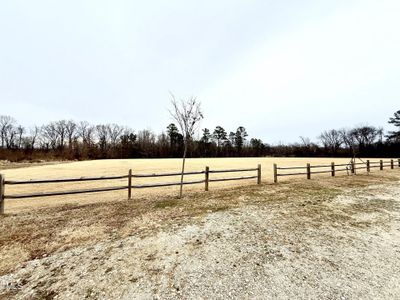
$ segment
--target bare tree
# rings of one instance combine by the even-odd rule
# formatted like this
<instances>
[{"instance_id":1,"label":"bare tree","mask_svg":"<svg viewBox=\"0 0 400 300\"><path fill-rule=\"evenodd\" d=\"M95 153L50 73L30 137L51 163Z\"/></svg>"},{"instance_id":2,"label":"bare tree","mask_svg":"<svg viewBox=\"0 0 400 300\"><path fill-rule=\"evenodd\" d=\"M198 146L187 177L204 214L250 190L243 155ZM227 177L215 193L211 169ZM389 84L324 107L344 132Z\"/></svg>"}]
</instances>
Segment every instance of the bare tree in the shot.
<instances>
[{"instance_id":1,"label":"bare tree","mask_svg":"<svg viewBox=\"0 0 400 300\"><path fill-rule=\"evenodd\" d=\"M110 128L109 130L109 125L105 125L101 124L100 125L96 125L96 132L100 149L103 155L105 155L107 150L108 150L110 140L109 136Z\"/></svg>"},{"instance_id":2,"label":"bare tree","mask_svg":"<svg viewBox=\"0 0 400 300\"><path fill-rule=\"evenodd\" d=\"M298 137L300 138L301 144L304 148L311 148L312 144L311 140L310 139L310 138L302 136Z\"/></svg>"},{"instance_id":3,"label":"bare tree","mask_svg":"<svg viewBox=\"0 0 400 300\"><path fill-rule=\"evenodd\" d=\"M351 134L357 142L359 147L367 146L371 146L379 136L379 129L373 126L365 125L361 125L351 130Z\"/></svg>"},{"instance_id":4,"label":"bare tree","mask_svg":"<svg viewBox=\"0 0 400 300\"><path fill-rule=\"evenodd\" d=\"M172 117L178 124L181 130L183 136L184 144L184 150L182 162L182 166L181 181L179 198L182 198L183 188L183 184L185 165L186 157L189 143L198 127L199 123L203 118L203 114L201 110L201 103L196 100L196 98L192 97L186 100L182 100L178 102L175 98L173 94L171 94L172 98L171 102L172 106L172 110L169 111Z\"/></svg>"},{"instance_id":5,"label":"bare tree","mask_svg":"<svg viewBox=\"0 0 400 300\"><path fill-rule=\"evenodd\" d=\"M50 146L54 151L57 147L58 141L59 141L59 137L57 129L57 124L54 122L50 122L49 124L42 126L41 133L42 133L41 138L42 136L42 144L44 144L47 150Z\"/></svg>"},{"instance_id":6,"label":"bare tree","mask_svg":"<svg viewBox=\"0 0 400 300\"><path fill-rule=\"evenodd\" d=\"M10 132L14 126L16 122L16 120L10 116L0 115L0 133L1 143L1 147L4 147L6 142L6 144L8 144L7 139L8 141L11 132Z\"/></svg>"},{"instance_id":7,"label":"bare tree","mask_svg":"<svg viewBox=\"0 0 400 300\"><path fill-rule=\"evenodd\" d=\"M82 121L77 124L77 130L76 128L77 134L77 138L81 140L82 144L81 151L83 157L87 157L93 144L94 144L94 136L96 131L96 127L91 125L88 121Z\"/></svg>"},{"instance_id":8,"label":"bare tree","mask_svg":"<svg viewBox=\"0 0 400 300\"><path fill-rule=\"evenodd\" d=\"M163 157L167 157L169 153L168 152L170 144L170 141L168 135L165 133L163 132L157 136L158 154L158 155Z\"/></svg>"},{"instance_id":9,"label":"bare tree","mask_svg":"<svg viewBox=\"0 0 400 300\"><path fill-rule=\"evenodd\" d=\"M17 134L18 134L17 127L12 124L10 124L6 127L5 136L6 148L11 149L15 147Z\"/></svg>"},{"instance_id":10,"label":"bare tree","mask_svg":"<svg viewBox=\"0 0 400 300\"><path fill-rule=\"evenodd\" d=\"M72 146L73 142L77 136L77 125L74 121L70 120L66 122L65 127L66 134L68 138L68 147L70 151L72 150Z\"/></svg>"},{"instance_id":11,"label":"bare tree","mask_svg":"<svg viewBox=\"0 0 400 300\"><path fill-rule=\"evenodd\" d=\"M109 135L112 147L115 147L124 129L123 127L116 124L110 124L108 125Z\"/></svg>"},{"instance_id":12,"label":"bare tree","mask_svg":"<svg viewBox=\"0 0 400 300\"><path fill-rule=\"evenodd\" d=\"M37 138L40 133L40 127L35 125L35 126L29 129L29 135L25 140L25 148L34 149Z\"/></svg>"},{"instance_id":13,"label":"bare tree","mask_svg":"<svg viewBox=\"0 0 400 300\"><path fill-rule=\"evenodd\" d=\"M88 147L92 147L92 146L95 142L95 137L96 127L92 125L91 125L87 128L86 135L86 142L88 146Z\"/></svg>"},{"instance_id":14,"label":"bare tree","mask_svg":"<svg viewBox=\"0 0 400 300\"><path fill-rule=\"evenodd\" d=\"M333 153L336 153L343 143L344 143L343 138L340 132L334 129L322 132L320 136L318 137L321 142L326 149L331 149Z\"/></svg>"},{"instance_id":15,"label":"bare tree","mask_svg":"<svg viewBox=\"0 0 400 300\"><path fill-rule=\"evenodd\" d=\"M146 129L138 131L137 136L137 141L139 148L145 155L146 156L150 156L150 158L154 151L154 147L156 140L156 135L149 129Z\"/></svg>"},{"instance_id":16,"label":"bare tree","mask_svg":"<svg viewBox=\"0 0 400 300\"><path fill-rule=\"evenodd\" d=\"M378 137L379 143L383 144L381 143L383 143L384 132L384 128L382 127L378 127L377 130Z\"/></svg>"},{"instance_id":17,"label":"bare tree","mask_svg":"<svg viewBox=\"0 0 400 300\"><path fill-rule=\"evenodd\" d=\"M55 123L55 126L56 132L58 135L59 146L62 151L64 148L64 146L66 134L67 121L65 120L60 120Z\"/></svg>"},{"instance_id":18,"label":"bare tree","mask_svg":"<svg viewBox=\"0 0 400 300\"><path fill-rule=\"evenodd\" d=\"M85 146L90 144L92 140L93 132L95 129L86 121L82 121L78 123L77 131L78 137L81 138L83 145Z\"/></svg>"},{"instance_id":19,"label":"bare tree","mask_svg":"<svg viewBox=\"0 0 400 300\"><path fill-rule=\"evenodd\" d=\"M354 136L351 134L351 130L345 129L340 129L339 132L341 138L346 148L350 149L353 153L354 152L354 148L355 140Z\"/></svg>"},{"instance_id":20,"label":"bare tree","mask_svg":"<svg viewBox=\"0 0 400 300\"><path fill-rule=\"evenodd\" d=\"M18 125L18 127L16 129L18 136L17 148L20 149L21 149L23 138L23 136L25 132L26 131L24 127L20 125Z\"/></svg>"}]
</instances>

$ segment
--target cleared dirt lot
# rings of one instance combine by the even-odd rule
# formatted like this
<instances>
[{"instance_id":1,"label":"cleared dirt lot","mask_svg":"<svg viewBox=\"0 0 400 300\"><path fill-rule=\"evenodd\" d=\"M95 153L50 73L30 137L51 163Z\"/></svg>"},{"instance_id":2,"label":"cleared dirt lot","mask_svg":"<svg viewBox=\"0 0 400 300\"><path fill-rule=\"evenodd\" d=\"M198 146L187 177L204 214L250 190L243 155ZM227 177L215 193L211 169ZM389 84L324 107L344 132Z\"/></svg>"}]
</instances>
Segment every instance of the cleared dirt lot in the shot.
<instances>
[{"instance_id":1,"label":"cleared dirt lot","mask_svg":"<svg viewBox=\"0 0 400 300\"><path fill-rule=\"evenodd\" d=\"M31 299L35 298L88 299L158 299L256 298L283 299L295 298L354 299L398 299L400 295L398 276L400 272L400 173L398 169L374 174L306 181L300 180L274 185L251 186L204 193L193 193L180 200L166 196L154 196L135 201L122 200L114 203L107 202L83 205L68 205L7 215L1 218L0 245L1 264L0 291L3 298Z\"/></svg>"},{"instance_id":2,"label":"cleared dirt lot","mask_svg":"<svg viewBox=\"0 0 400 300\"><path fill-rule=\"evenodd\" d=\"M37 179L119 175L127 175L129 168L133 169L133 173L150 173L179 172L181 163L180 159L129 159L125 160L104 160L73 162L42 166L35 166L27 168L9 169L0 170L9 180L22 180ZM333 161L337 163L349 163L349 158L216 158L212 159L188 159L187 164L187 171L199 171L204 170L205 166L216 169L255 168L258 164L262 164L262 180L266 183L271 183L273 179L272 169L273 163L283 166L305 166L308 162L314 165L329 164ZM116 201L127 196L127 191L116 191L98 194L84 194L77 197L76 195L20 200L6 200L6 212L12 213L23 210L30 210L35 207L57 206L68 203L74 204L79 203L85 204L103 201ZM127 185L126 180L111 180L113 181L61 183L57 184L7 186L6 194L17 194L37 192L44 192L112 186ZM138 199L144 196L173 195L177 193L178 187L164 188L134 190L134 198ZM247 185L254 183L256 179L238 182L210 183L210 190L222 188ZM179 182L179 177L135 179L133 184L138 184L160 182ZM256 171L251 173L221 174L212 174L210 178L220 178L228 176L237 176L256 175ZM185 186L186 191L200 191L204 189L203 184L192 186ZM186 180L196 180L203 179L204 175L186 176ZM329 174L320 174L312 177L329 177ZM286 177L281 177L280 181L290 180Z\"/></svg>"}]
</instances>

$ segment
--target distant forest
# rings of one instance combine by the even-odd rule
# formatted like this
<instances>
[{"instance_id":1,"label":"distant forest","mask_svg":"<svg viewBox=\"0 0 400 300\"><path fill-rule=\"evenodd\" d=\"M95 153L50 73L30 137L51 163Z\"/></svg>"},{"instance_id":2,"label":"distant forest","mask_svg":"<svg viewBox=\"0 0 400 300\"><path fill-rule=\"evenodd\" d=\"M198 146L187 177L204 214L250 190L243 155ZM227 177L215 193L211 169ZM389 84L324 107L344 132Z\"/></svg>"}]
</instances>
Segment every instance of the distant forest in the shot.
<instances>
[{"instance_id":1,"label":"distant forest","mask_svg":"<svg viewBox=\"0 0 400 300\"><path fill-rule=\"evenodd\" d=\"M19 125L13 117L0 115L0 159L13 161L32 160L76 160L99 159L134 158L170 158L182 156L183 138L176 125L172 123L167 126L165 132L156 134L150 130L135 131L129 128L115 124L107 124L93 125L85 121L77 122L70 120L61 120L30 128ZM370 126L358 126L348 129L332 129L324 131L318 136L317 143L305 137L300 137L300 142L291 144L270 145L257 138L249 138L245 127L240 126L234 131L228 131L219 125L213 130L206 128L202 129L200 139L192 139L187 157L243 157L276 156L292 157L319 156L349 157L355 155L365 157L400 157L400 109L387 121L394 126L395 130L387 133L381 128Z\"/></svg>"}]
</instances>

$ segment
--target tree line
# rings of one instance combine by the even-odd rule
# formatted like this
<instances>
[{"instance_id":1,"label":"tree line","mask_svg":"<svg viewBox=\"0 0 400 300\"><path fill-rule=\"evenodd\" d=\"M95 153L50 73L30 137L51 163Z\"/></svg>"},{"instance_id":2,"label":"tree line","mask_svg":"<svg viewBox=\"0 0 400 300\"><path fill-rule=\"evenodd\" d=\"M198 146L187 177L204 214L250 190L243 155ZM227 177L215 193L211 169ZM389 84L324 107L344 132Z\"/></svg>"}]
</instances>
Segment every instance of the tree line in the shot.
<instances>
[{"instance_id":1,"label":"tree line","mask_svg":"<svg viewBox=\"0 0 400 300\"><path fill-rule=\"evenodd\" d=\"M184 147L184 140L182 134L174 123L169 124L163 133L157 134L148 129L136 131L128 127L115 124L101 124L95 125L85 121L77 122L70 120L61 120L27 128L18 123L13 117L0 115L0 158L14 161L42 159L62 159L73 160L120 158L164 158L181 157ZM270 145L257 138L249 138L246 128L239 125L236 130L228 131L221 126L217 126L212 130L205 128L201 130L200 138L191 140L187 150L187 157L224 157L247 156L351 156L390 157L399 156L400 150L400 109L388 122L394 126L396 130L386 133L382 128L366 125L358 126L348 129L332 129L323 131L314 142L305 137L300 137L300 142L289 144Z\"/></svg>"}]
</instances>

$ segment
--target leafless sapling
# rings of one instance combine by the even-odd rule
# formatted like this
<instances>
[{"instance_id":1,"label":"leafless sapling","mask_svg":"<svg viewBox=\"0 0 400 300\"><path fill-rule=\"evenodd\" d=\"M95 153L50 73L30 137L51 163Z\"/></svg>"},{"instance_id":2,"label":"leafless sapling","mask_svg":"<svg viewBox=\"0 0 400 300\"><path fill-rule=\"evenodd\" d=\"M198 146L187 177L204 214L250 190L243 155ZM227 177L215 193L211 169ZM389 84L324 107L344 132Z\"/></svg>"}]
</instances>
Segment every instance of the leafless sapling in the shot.
<instances>
[{"instance_id":1,"label":"leafless sapling","mask_svg":"<svg viewBox=\"0 0 400 300\"><path fill-rule=\"evenodd\" d=\"M184 145L184 149L182 163L182 169L180 185L180 189L179 198L182 198L183 190L183 183L186 157L189 144L195 132L198 128L199 123L203 118L203 114L201 110L201 103L197 101L196 97L192 97L186 100L181 100L178 102L173 94L171 94L172 99L171 101L172 109L169 111L172 117L178 124L181 130L183 137Z\"/></svg>"}]
</instances>

